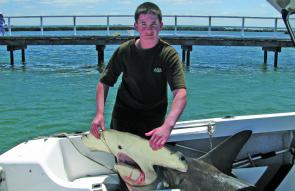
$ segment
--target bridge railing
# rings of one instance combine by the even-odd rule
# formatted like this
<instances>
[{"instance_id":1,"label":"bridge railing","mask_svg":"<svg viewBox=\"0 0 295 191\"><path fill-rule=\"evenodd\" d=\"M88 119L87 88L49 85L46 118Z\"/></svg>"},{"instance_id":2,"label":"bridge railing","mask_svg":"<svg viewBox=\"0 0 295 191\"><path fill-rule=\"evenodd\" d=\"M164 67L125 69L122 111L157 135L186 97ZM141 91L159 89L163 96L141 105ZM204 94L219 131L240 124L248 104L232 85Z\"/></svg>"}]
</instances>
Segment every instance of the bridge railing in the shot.
<instances>
[{"instance_id":1,"label":"bridge railing","mask_svg":"<svg viewBox=\"0 0 295 191\"><path fill-rule=\"evenodd\" d=\"M44 35L44 30L69 30L74 32L70 35L77 35L77 30L101 30L105 31L105 35L111 35L111 31L120 30L127 30L129 35L134 35L133 26L134 19L132 15L63 15L59 16L8 16L4 17L6 23L5 27L8 31L8 35L12 36L13 31L30 30L35 30L40 31L39 35ZM275 17L255 17L233 16L208 16L186 15L164 15L163 19L165 26L164 30L170 30L172 35L181 35L182 31L203 31L203 34L210 36L212 35L214 31L236 31L239 37L244 37L246 32L256 31L257 32L271 32L273 37L278 32L285 32L286 29L281 18ZM63 23L62 25L46 24L47 21L51 19L57 19ZM96 24L86 25L88 19L94 19L92 18L99 19ZM122 19L126 21L114 23L117 18ZM77 22L80 19L86 19L85 23ZM25 20L26 21L20 22L18 20ZM34 22L31 22L33 18Z\"/></svg>"}]
</instances>

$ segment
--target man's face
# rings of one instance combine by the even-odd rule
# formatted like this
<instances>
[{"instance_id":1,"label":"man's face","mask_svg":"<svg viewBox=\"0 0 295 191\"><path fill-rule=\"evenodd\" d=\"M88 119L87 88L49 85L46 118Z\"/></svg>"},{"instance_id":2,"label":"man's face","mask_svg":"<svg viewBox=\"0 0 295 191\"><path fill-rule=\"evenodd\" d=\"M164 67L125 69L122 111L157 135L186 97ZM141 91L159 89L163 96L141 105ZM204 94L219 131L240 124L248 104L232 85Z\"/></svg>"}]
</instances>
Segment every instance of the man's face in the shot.
<instances>
[{"instance_id":1,"label":"man's face","mask_svg":"<svg viewBox=\"0 0 295 191\"><path fill-rule=\"evenodd\" d=\"M163 25L163 23L159 21L159 19L156 15L152 14L140 14L140 15L137 21L134 25L136 30L140 33L140 39L142 40L151 41L158 40L160 30L162 29Z\"/></svg>"}]
</instances>

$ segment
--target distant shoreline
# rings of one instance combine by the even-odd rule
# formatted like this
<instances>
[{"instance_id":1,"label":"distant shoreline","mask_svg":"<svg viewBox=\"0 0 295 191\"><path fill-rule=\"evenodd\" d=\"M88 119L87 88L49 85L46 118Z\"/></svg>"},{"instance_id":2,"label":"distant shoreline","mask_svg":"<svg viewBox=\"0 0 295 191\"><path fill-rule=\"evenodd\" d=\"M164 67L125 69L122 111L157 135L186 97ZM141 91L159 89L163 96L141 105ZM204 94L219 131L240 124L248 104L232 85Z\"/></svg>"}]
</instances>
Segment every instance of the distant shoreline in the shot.
<instances>
[{"instance_id":1,"label":"distant shoreline","mask_svg":"<svg viewBox=\"0 0 295 191\"><path fill-rule=\"evenodd\" d=\"M73 31L75 27L71 26L43 26L43 31ZM199 26L177 26L177 30L182 31L208 31L208 26L203 26L205 27ZM11 30L14 31L39 31L42 29L38 26L12 26ZM107 30L107 26L76 26L76 30L80 31L91 30L102 30L106 31ZM274 28L260 27L262 28L255 27L247 28L248 27L244 28L245 33L246 32L274 32ZM223 27L211 27L211 31L241 31L241 27L234 27L227 26ZM134 26L109 26L109 30L134 30ZM163 30L168 30L173 31L175 30L174 26L171 26L167 25L169 26L164 26ZM287 32L287 30L285 29L280 29L282 28L278 29L277 28L277 32ZM8 31L8 27L6 25L4 30Z\"/></svg>"}]
</instances>

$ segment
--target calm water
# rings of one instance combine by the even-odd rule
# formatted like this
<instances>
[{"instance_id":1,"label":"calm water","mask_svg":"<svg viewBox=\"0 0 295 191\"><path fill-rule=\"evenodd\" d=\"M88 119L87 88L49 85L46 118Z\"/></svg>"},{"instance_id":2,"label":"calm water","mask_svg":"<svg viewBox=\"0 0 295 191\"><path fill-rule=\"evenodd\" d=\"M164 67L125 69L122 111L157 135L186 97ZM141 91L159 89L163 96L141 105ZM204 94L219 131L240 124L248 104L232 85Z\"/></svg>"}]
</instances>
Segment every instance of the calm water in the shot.
<instances>
[{"instance_id":1,"label":"calm water","mask_svg":"<svg viewBox=\"0 0 295 191\"><path fill-rule=\"evenodd\" d=\"M11 67L9 63L9 54L4 46L0 46L0 153L23 141L33 137L64 131L68 132L88 130L92 119L95 113L95 88L100 75L96 69L97 57L95 46L29 46L26 52L27 63L22 67L20 51L15 51L15 66ZM263 65L263 51L257 47L232 47L194 46L191 55L191 66L185 70L188 90L188 104L180 120L186 120L217 117L267 113L286 112L295 111L295 49L285 47L279 55L279 65L278 69L273 69L273 53L269 53L268 66ZM109 123L118 83L116 87L111 89L106 105L106 123ZM106 63L117 46L107 46L105 51ZM181 53L180 46L174 47ZM252 33L252 35L260 35Z\"/></svg>"}]
</instances>

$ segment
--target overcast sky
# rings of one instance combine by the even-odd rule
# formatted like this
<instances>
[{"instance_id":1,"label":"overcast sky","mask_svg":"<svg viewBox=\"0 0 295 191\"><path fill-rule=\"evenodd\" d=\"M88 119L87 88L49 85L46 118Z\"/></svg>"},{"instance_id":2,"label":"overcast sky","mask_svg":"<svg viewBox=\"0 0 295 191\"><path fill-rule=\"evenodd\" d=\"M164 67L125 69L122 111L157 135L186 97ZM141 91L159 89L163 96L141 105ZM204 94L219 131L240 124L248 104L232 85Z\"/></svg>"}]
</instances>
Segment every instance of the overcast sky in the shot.
<instances>
[{"instance_id":1,"label":"overcast sky","mask_svg":"<svg viewBox=\"0 0 295 191\"><path fill-rule=\"evenodd\" d=\"M0 0L0 11L6 16L38 15L86 15L93 14L91 15L106 14L133 14L137 6L144 1L138 0ZM266 0L156 0L154 1L150 1L159 5L164 15L173 15L177 14L186 15L206 15L245 16L266 16L268 17L279 16L275 9L268 4Z\"/></svg>"}]
</instances>

